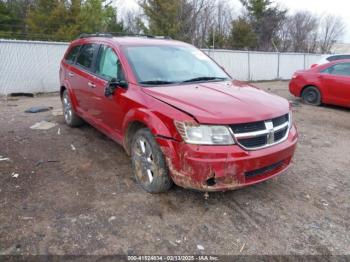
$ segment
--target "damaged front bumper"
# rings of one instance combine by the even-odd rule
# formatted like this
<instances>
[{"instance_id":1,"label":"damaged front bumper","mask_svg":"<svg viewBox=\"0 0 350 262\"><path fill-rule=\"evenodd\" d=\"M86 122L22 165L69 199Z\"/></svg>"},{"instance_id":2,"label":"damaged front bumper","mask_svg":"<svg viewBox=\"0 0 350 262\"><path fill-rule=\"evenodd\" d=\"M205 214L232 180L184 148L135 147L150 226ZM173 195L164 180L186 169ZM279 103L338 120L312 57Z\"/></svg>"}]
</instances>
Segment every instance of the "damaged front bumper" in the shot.
<instances>
[{"instance_id":1,"label":"damaged front bumper","mask_svg":"<svg viewBox=\"0 0 350 262\"><path fill-rule=\"evenodd\" d=\"M157 141L161 147L166 159L172 179L179 186L204 191L225 191L235 189L254 184L264 181L278 175L286 170L290 164L296 148L297 138L297 132L295 127L293 126L286 141L268 148L254 151L246 151L237 145L227 146L202 146L186 144L186 143L158 137Z\"/></svg>"}]
</instances>

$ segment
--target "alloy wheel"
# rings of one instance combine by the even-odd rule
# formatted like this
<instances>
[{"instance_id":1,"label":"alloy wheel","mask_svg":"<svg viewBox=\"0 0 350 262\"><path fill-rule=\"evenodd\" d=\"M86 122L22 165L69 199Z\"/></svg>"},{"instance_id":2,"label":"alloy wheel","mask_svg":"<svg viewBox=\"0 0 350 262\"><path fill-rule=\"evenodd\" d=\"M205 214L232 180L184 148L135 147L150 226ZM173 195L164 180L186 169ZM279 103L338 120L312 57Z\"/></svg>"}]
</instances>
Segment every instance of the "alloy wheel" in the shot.
<instances>
[{"instance_id":1,"label":"alloy wheel","mask_svg":"<svg viewBox=\"0 0 350 262\"><path fill-rule=\"evenodd\" d=\"M63 104L63 108L64 114L65 119L68 124L71 123L72 117L72 109L70 100L67 92L64 92L62 100Z\"/></svg>"},{"instance_id":2,"label":"alloy wheel","mask_svg":"<svg viewBox=\"0 0 350 262\"><path fill-rule=\"evenodd\" d=\"M145 138L141 137L140 137L134 142L133 154L136 170L135 169L136 175L141 182L146 185L152 184L155 175L156 169L156 164L155 164L151 145L149 143Z\"/></svg>"}]
</instances>

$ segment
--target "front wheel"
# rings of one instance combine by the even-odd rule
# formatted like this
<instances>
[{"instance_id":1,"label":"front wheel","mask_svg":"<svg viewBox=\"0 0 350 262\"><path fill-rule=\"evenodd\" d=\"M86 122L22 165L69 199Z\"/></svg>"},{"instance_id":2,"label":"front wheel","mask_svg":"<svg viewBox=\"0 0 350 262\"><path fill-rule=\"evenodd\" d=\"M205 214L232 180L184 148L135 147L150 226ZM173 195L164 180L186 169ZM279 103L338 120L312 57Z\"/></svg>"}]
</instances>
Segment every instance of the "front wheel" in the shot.
<instances>
[{"instance_id":1,"label":"front wheel","mask_svg":"<svg viewBox=\"0 0 350 262\"><path fill-rule=\"evenodd\" d=\"M305 103L311 105L317 106L321 104L321 94L318 88L314 86L310 86L306 88L305 88L302 93L302 98Z\"/></svg>"},{"instance_id":2,"label":"front wheel","mask_svg":"<svg viewBox=\"0 0 350 262\"><path fill-rule=\"evenodd\" d=\"M136 132L133 138L131 148L131 153L133 169L136 179L143 189L150 193L159 193L167 191L172 187L173 183L171 178L170 178L168 169L165 161L164 156L159 146L155 140L149 129L143 128Z\"/></svg>"}]
</instances>

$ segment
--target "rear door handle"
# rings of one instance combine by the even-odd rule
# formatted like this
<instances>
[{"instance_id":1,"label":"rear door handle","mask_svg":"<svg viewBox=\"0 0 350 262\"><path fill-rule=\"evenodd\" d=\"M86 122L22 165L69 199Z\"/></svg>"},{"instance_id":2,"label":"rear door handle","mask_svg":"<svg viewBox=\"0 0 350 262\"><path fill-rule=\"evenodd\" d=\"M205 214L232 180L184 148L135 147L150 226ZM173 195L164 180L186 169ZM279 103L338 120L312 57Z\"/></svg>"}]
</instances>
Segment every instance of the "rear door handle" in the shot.
<instances>
[{"instance_id":1,"label":"rear door handle","mask_svg":"<svg viewBox=\"0 0 350 262\"><path fill-rule=\"evenodd\" d=\"M69 77L74 77L75 74L71 72L68 73Z\"/></svg>"},{"instance_id":2,"label":"rear door handle","mask_svg":"<svg viewBox=\"0 0 350 262\"><path fill-rule=\"evenodd\" d=\"M91 88L95 88L96 86L94 83L90 82L88 82L88 86Z\"/></svg>"}]
</instances>

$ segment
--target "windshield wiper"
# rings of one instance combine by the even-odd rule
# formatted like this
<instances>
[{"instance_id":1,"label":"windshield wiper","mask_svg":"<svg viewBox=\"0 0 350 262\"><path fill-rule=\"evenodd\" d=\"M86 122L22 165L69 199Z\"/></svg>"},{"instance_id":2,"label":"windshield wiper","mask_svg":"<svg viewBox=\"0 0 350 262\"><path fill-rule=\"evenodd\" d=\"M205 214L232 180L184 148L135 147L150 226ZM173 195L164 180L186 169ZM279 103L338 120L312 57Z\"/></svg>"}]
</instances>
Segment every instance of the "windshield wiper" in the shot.
<instances>
[{"instance_id":1,"label":"windshield wiper","mask_svg":"<svg viewBox=\"0 0 350 262\"><path fill-rule=\"evenodd\" d=\"M161 80L149 80L147 81L143 81L139 82L140 84L153 85L171 84L175 83L176 82Z\"/></svg>"},{"instance_id":2,"label":"windshield wiper","mask_svg":"<svg viewBox=\"0 0 350 262\"><path fill-rule=\"evenodd\" d=\"M201 76L203 77L198 77L190 79L183 81L182 82L182 83L193 82L203 81L218 80L225 80L228 78L222 77L217 77Z\"/></svg>"}]
</instances>

